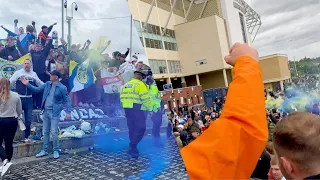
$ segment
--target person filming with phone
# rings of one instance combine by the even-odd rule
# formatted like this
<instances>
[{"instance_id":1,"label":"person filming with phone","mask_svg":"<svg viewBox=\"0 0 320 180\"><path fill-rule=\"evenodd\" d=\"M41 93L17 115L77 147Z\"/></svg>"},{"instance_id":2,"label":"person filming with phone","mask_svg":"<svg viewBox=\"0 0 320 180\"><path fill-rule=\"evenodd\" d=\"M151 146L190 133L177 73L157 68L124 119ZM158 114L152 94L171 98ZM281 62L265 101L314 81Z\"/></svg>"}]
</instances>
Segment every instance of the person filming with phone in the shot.
<instances>
[{"instance_id":1,"label":"person filming with phone","mask_svg":"<svg viewBox=\"0 0 320 180\"><path fill-rule=\"evenodd\" d=\"M59 156L59 145L58 130L60 118L60 114L63 109L63 103L67 104L66 105L66 114L67 112L66 119L68 120L70 119L71 105L70 97L68 96L68 92L66 87L60 82L61 75L56 69L50 73L50 80L41 86L40 87L36 87L30 84L28 80L21 78L20 81L25 85L32 91L36 93L43 92L43 97L41 107L42 110L44 110L43 117L43 143L42 150L35 156L38 157L48 156L48 146L50 138L50 128L52 133L53 141L53 157L58 160Z\"/></svg>"}]
</instances>

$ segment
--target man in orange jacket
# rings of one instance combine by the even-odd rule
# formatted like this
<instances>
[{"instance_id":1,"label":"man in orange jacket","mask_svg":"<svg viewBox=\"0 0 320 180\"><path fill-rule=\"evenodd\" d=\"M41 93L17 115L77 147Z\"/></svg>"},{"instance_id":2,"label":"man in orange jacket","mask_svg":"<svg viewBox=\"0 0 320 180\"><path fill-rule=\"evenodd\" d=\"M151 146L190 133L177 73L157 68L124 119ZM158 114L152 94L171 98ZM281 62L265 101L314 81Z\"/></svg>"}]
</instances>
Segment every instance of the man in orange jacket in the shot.
<instances>
[{"instance_id":1,"label":"man in orange jacket","mask_svg":"<svg viewBox=\"0 0 320 180\"><path fill-rule=\"evenodd\" d=\"M262 72L258 62L258 55L257 51L246 44L236 43L230 50L229 55L225 57L225 62L233 66L234 79L229 88L226 102L220 118L211 124L209 129L204 132L201 136L187 146L181 149L181 153L190 179L200 180L223 179L249 179L254 169L261 154L267 143L268 137L268 132L264 99L264 87L262 77Z\"/></svg>"}]
</instances>

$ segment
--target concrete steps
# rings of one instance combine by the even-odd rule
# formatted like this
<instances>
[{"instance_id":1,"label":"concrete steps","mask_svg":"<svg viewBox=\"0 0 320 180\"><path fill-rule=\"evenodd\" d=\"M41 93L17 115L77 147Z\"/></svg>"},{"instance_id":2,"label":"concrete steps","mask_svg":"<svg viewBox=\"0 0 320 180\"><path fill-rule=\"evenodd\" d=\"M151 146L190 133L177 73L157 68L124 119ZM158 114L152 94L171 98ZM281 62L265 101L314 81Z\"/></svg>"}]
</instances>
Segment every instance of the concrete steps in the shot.
<instances>
[{"instance_id":1,"label":"concrete steps","mask_svg":"<svg viewBox=\"0 0 320 180\"><path fill-rule=\"evenodd\" d=\"M127 140L128 136L128 131L126 130L121 130L123 131L116 132L112 132L105 134L87 134L85 135L81 138L64 138L60 139L60 147L62 150L69 149L76 149L80 148L93 146L97 144L103 140L107 141L112 140L114 144L114 140L120 140L126 138ZM15 143L14 146L14 152L13 157L16 159L35 156L41 150L42 146L42 141L40 140L38 141L25 143ZM150 135L152 130L152 128L147 128L145 135ZM50 141L49 146L49 152L52 152L52 141ZM165 133L167 127L161 127L161 133Z\"/></svg>"},{"instance_id":2,"label":"concrete steps","mask_svg":"<svg viewBox=\"0 0 320 180\"><path fill-rule=\"evenodd\" d=\"M108 128L115 129L115 128L119 131L112 131L108 133L100 134L95 134L93 133L84 135L81 139L73 138L64 138L60 139L60 147L62 150L69 149L75 149L92 146L100 141L112 141L112 143L118 143L112 140L119 139L128 138L127 122L125 117L114 117L112 118L106 118L95 120L96 119L87 120L91 125L92 129L94 129L95 125L101 122L107 125ZM18 128L15 136L14 143L14 153L13 157L16 159L27 157L32 157L41 150L42 146L42 140L38 140L34 142L27 142L29 143L24 142L24 133ZM74 125L78 128L82 122L78 121L64 121L59 123L60 130L61 129ZM41 130L42 128L42 123L38 120L36 115L40 111L33 111L33 121L31 127L35 127ZM163 114L163 121L161 129L161 132L164 133L166 132L168 121L166 114ZM151 134L153 122L148 116L147 121L147 129L145 135ZM49 152L52 152L52 140L49 145Z\"/></svg>"},{"instance_id":3,"label":"concrete steps","mask_svg":"<svg viewBox=\"0 0 320 180\"><path fill-rule=\"evenodd\" d=\"M126 119L124 118L119 117L115 118L111 118L95 120L90 120L86 121L89 122L93 128L97 123L99 123L101 122L107 125L107 127L111 128L113 127L122 130L127 129L126 126ZM64 122L60 122L59 125L60 129L66 128L70 126L74 125L78 128L81 124L81 122L79 121L62 121ZM18 128L15 136L14 142L18 142L24 140L24 132L22 131ZM33 121L31 127L32 128L34 127L38 129L42 129L42 123L40 123Z\"/></svg>"}]
</instances>

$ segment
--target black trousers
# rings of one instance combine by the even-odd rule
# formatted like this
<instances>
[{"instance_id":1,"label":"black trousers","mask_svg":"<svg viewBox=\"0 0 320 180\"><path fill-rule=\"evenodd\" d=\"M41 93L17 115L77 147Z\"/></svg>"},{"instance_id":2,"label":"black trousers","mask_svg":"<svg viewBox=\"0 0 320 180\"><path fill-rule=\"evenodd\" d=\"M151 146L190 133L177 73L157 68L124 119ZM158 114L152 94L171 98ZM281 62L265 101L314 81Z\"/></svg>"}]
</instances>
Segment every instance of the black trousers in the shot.
<instances>
[{"instance_id":1,"label":"black trousers","mask_svg":"<svg viewBox=\"0 0 320 180\"><path fill-rule=\"evenodd\" d=\"M0 118L0 157L3 162L6 158L7 159L10 161L11 161L13 153L13 141L17 128L18 124L18 120L16 118L12 117L7 117L9 118ZM2 145L4 140L5 144L5 150Z\"/></svg>"},{"instance_id":2,"label":"black trousers","mask_svg":"<svg viewBox=\"0 0 320 180\"><path fill-rule=\"evenodd\" d=\"M38 92L40 93L33 93L34 105L35 109L41 109L42 100L43 96L43 92ZM50 76L49 76L43 72L44 73L37 73L38 76L40 80L44 82L45 83L50 80Z\"/></svg>"},{"instance_id":3,"label":"black trousers","mask_svg":"<svg viewBox=\"0 0 320 180\"><path fill-rule=\"evenodd\" d=\"M146 129L146 118L144 114L144 112L139 109L134 107L135 108L130 109L124 108L127 121L127 124L129 132L130 147L134 149L136 148L138 144L142 139L145 133Z\"/></svg>"},{"instance_id":4,"label":"black trousers","mask_svg":"<svg viewBox=\"0 0 320 180\"><path fill-rule=\"evenodd\" d=\"M154 112L151 118L153 122L152 135L152 136L156 138L160 138L160 131L162 123L162 113L159 109L159 111L155 113Z\"/></svg>"}]
</instances>

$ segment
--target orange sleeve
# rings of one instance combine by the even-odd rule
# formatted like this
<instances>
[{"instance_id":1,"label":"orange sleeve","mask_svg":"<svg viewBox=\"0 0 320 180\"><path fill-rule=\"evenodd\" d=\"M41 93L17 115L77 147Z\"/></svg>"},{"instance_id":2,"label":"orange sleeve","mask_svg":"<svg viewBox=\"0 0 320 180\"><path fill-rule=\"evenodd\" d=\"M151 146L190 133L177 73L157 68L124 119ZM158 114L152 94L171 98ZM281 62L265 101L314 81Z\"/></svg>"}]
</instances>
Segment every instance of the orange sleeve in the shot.
<instances>
[{"instance_id":1,"label":"orange sleeve","mask_svg":"<svg viewBox=\"0 0 320 180\"><path fill-rule=\"evenodd\" d=\"M267 142L268 136L268 132L264 99L264 89L262 77L262 72L258 62L249 57L241 57L236 60L236 64L233 70L234 74L234 79L229 88L225 106L219 119L212 123L208 129L199 137L181 150L181 152L190 180L196 180L227 179L249 179Z\"/></svg>"}]
</instances>

